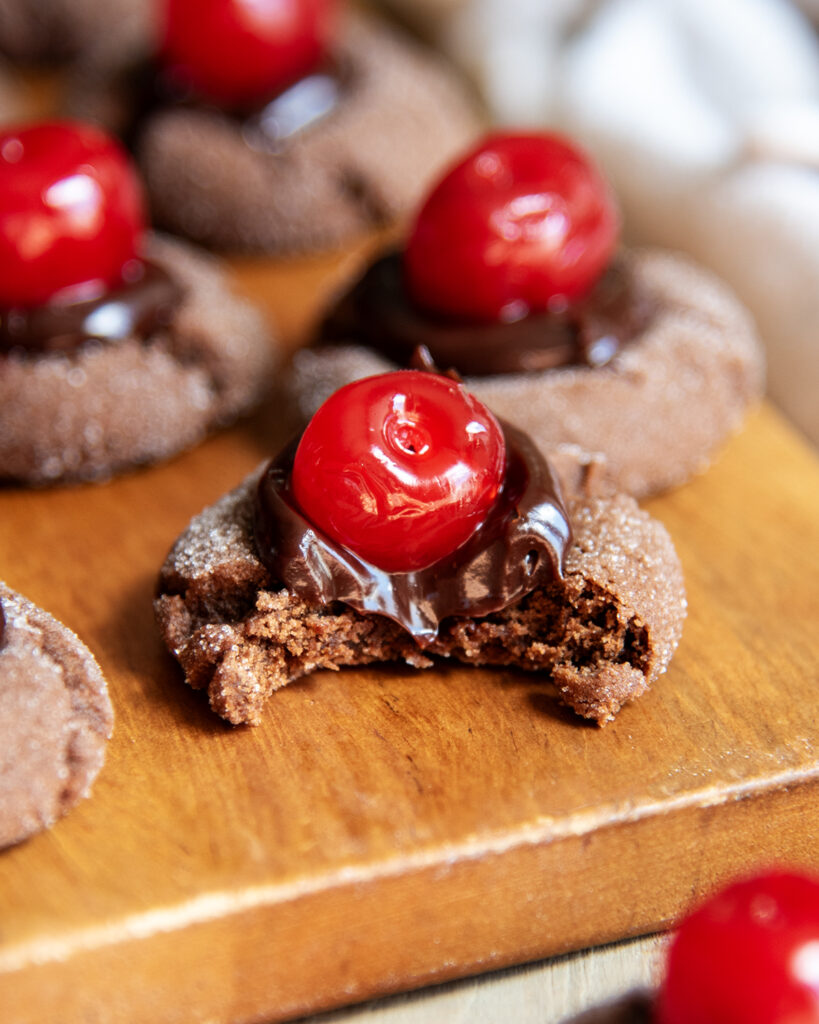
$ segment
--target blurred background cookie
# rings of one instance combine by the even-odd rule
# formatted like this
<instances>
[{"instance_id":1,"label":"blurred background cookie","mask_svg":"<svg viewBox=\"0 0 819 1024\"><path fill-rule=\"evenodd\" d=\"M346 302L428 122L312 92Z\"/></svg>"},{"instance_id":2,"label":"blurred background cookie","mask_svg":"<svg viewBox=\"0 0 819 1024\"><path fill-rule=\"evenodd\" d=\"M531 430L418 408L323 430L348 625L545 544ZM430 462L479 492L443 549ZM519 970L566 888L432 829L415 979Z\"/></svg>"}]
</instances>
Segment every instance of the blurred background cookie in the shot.
<instances>
[{"instance_id":1,"label":"blurred background cookie","mask_svg":"<svg viewBox=\"0 0 819 1024\"><path fill-rule=\"evenodd\" d=\"M253 6L250 33L232 5L213 0L201 6L166 0L165 28L158 52L146 51L126 68L109 59L85 64L74 81L72 111L100 121L131 140L145 177L156 224L218 248L287 253L337 246L368 229L389 224L415 204L426 183L480 129L476 103L456 74L434 55L384 23L326 0L287 0L287 19L270 0Z\"/></svg>"},{"instance_id":2,"label":"blurred background cookie","mask_svg":"<svg viewBox=\"0 0 819 1024\"><path fill-rule=\"evenodd\" d=\"M267 389L277 352L262 318L249 304L235 296L212 258L176 241L146 233L140 183L119 147L94 126L53 121L0 135L0 246L5 266L0 302L0 478L39 484L97 478L171 455L199 441L210 430L229 421L255 404Z\"/></svg>"}]
</instances>

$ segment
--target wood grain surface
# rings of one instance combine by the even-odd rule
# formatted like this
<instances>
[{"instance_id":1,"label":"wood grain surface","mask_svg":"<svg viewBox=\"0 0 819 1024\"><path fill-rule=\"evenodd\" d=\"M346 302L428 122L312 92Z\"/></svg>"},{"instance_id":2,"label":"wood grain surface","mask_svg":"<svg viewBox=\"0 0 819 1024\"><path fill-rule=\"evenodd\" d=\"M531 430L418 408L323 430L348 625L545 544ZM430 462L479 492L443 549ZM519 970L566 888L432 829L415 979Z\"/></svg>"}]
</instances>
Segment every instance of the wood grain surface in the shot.
<instances>
[{"instance_id":1,"label":"wood grain surface","mask_svg":"<svg viewBox=\"0 0 819 1024\"><path fill-rule=\"evenodd\" d=\"M521 673L446 666L423 674L400 666L317 674L276 694L261 727L230 729L188 688L158 640L150 607L156 573L171 543L193 515L236 483L283 440L289 429L280 398L273 397L256 416L173 461L100 485L39 491L0 490L0 576L74 629L95 652L110 683L117 728L93 795L52 830L0 855L0 1015L5 1022L268 1022L654 930L720 879L778 858L819 868L818 634L819 460L769 407L756 412L706 475L649 505L672 533L685 567L691 608L681 647L667 675L605 730L585 724L555 702L546 679ZM261 262L233 263L238 284L276 316L288 345L297 343L323 300L365 254L367 246L343 257L279 266Z\"/></svg>"}]
</instances>

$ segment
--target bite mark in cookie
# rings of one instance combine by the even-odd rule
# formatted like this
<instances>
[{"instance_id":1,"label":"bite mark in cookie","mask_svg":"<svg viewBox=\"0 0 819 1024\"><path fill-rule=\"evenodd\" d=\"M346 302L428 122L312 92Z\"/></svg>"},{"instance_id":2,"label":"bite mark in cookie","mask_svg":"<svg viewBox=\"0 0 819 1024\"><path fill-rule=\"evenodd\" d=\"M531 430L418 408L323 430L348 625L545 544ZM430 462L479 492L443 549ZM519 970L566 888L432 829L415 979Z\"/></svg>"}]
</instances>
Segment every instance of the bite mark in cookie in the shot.
<instances>
[{"instance_id":1,"label":"bite mark in cookie","mask_svg":"<svg viewBox=\"0 0 819 1024\"><path fill-rule=\"evenodd\" d=\"M642 693L667 667L681 634L686 599L679 562L666 531L626 496L569 498L568 506L576 539L567 552L564 578L534 591L517 604L484 618L447 618L434 641L420 647L400 625L382 616L361 614L340 603L325 607L308 604L274 580L256 552L252 521L258 473L194 519L172 549L162 569L155 609L163 639L184 670L186 681L196 689L207 689L212 708L232 723L259 723L266 701L275 690L315 670L399 660L422 669L432 665L431 656L451 657L475 665L513 666L549 673L562 701L600 724L612 720L621 706Z\"/></svg>"}]
</instances>

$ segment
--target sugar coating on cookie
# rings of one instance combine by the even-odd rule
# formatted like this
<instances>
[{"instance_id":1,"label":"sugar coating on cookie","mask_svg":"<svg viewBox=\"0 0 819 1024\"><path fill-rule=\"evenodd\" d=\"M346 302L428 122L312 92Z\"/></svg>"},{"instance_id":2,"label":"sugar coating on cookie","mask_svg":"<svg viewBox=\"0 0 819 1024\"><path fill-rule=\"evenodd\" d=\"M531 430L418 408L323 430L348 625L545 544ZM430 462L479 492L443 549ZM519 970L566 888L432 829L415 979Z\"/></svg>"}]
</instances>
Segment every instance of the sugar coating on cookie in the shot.
<instances>
[{"instance_id":1,"label":"sugar coating on cookie","mask_svg":"<svg viewBox=\"0 0 819 1024\"><path fill-rule=\"evenodd\" d=\"M0 354L0 478L36 484L103 478L136 465L163 459L200 441L210 430L227 423L254 405L266 391L277 359L277 349L259 312L234 294L214 258L168 238L152 236L145 255L166 270L183 289L183 297L170 325L147 338L131 337L115 342L88 341L72 352L29 353L19 349Z\"/></svg>"},{"instance_id":2,"label":"sugar coating on cookie","mask_svg":"<svg viewBox=\"0 0 819 1024\"><path fill-rule=\"evenodd\" d=\"M576 493L568 502L575 537L567 555L565 577L532 592L515 605L483 618L446 619L435 641L421 648L398 624L382 616L363 615L340 603L325 607L311 606L274 582L257 555L253 535L253 503L259 472L194 519L173 547L161 571L155 609L163 640L183 668L189 686L207 690L212 708L232 723L259 723L266 700L277 689L314 670L400 659L421 669L431 665L430 655L455 658L469 664L511 666L549 673L561 700L580 714L602 724L613 719L621 706L641 694L667 667L680 638L686 605L681 566L666 530L625 495L592 496Z\"/></svg>"},{"instance_id":3,"label":"sugar coating on cookie","mask_svg":"<svg viewBox=\"0 0 819 1024\"><path fill-rule=\"evenodd\" d=\"M0 581L1 630L0 649L0 775L0 848L14 844L53 824L87 794L103 764L106 744L112 733L113 714L105 680L92 654L70 630Z\"/></svg>"},{"instance_id":4,"label":"sugar coating on cookie","mask_svg":"<svg viewBox=\"0 0 819 1024\"><path fill-rule=\"evenodd\" d=\"M613 360L603 367L569 366L543 371L465 378L466 387L497 414L526 432L545 451L563 443L604 455L617 487L640 498L676 486L707 466L720 444L740 425L749 405L761 397L764 384L764 356L749 315L719 279L680 255L656 250L640 250L624 255L625 269L655 302L657 312L643 333L623 348ZM308 418L328 395L350 380L396 368L381 355L357 345L352 337L349 345L304 349L295 356L289 387L303 415Z\"/></svg>"}]
</instances>

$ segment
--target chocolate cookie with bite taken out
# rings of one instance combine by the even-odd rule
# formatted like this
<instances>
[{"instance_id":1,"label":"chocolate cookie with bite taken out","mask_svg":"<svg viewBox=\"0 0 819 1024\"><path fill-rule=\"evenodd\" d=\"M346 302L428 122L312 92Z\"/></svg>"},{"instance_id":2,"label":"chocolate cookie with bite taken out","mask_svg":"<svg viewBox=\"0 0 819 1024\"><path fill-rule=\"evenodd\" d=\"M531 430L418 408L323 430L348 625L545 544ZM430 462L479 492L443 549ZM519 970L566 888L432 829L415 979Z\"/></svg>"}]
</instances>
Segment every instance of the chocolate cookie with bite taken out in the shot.
<instances>
[{"instance_id":1,"label":"chocolate cookie with bite taken out","mask_svg":"<svg viewBox=\"0 0 819 1024\"><path fill-rule=\"evenodd\" d=\"M475 665L513 666L550 675L560 699L582 715L603 725L666 670L679 639L686 608L680 564L666 531L625 494L591 492L592 477L563 453L567 497L549 466L525 435L495 420L490 412L449 378L409 370L361 380L335 393L317 414L298 443L193 520L171 550L161 572L155 608L162 636L192 687L207 690L212 707L231 723L257 723L273 691L316 669L402 660L421 669L433 665L433 657L450 657Z\"/></svg>"}]
</instances>

